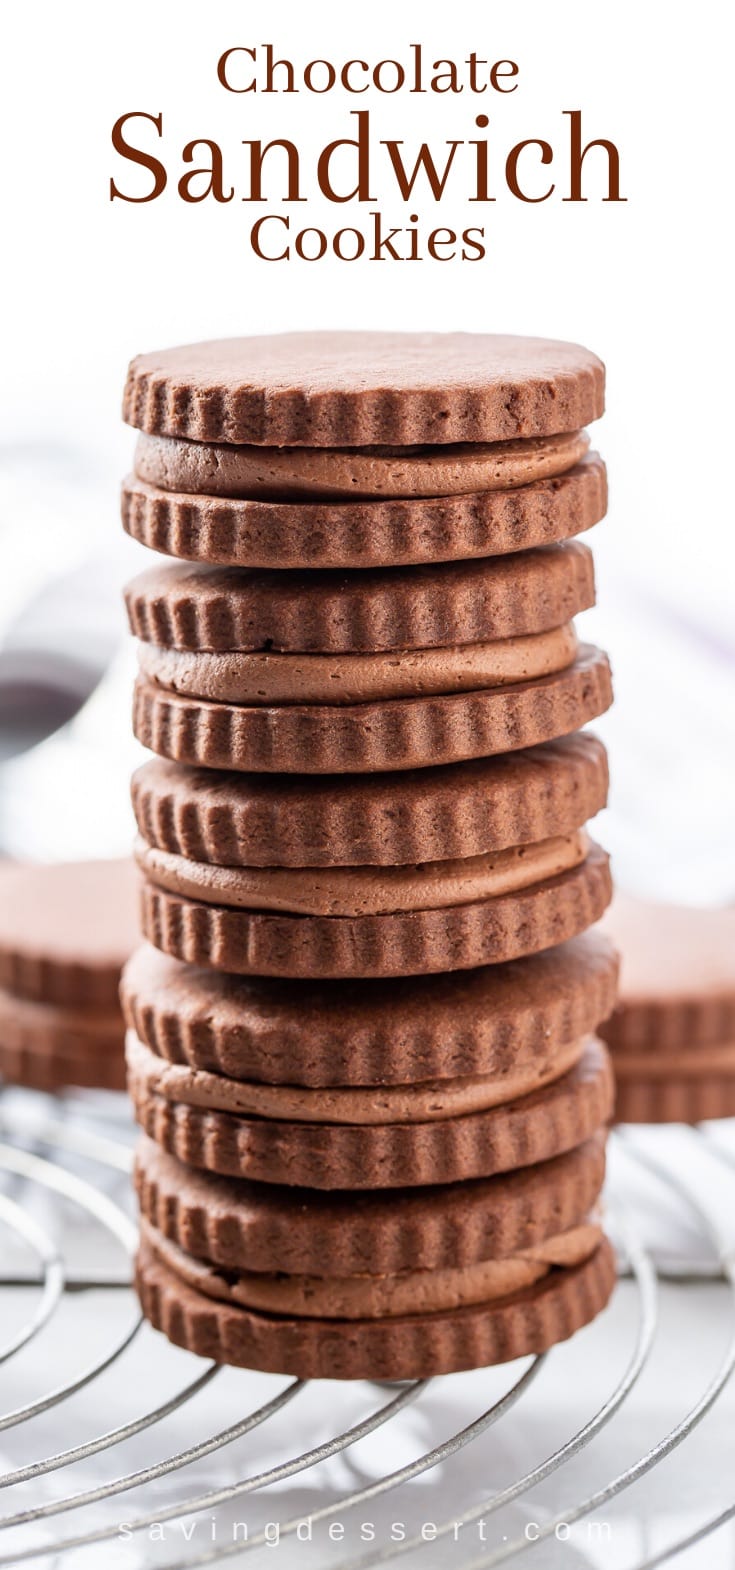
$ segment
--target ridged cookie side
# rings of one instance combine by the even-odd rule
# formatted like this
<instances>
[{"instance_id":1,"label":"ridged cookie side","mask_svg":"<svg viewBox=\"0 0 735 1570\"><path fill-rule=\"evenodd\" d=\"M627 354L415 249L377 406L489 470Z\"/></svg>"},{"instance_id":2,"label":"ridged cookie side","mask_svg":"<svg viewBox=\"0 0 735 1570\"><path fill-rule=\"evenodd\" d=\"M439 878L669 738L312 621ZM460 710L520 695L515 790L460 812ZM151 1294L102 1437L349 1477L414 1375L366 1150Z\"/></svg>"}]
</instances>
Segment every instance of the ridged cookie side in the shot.
<instances>
[{"instance_id":1,"label":"ridged cookie side","mask_svg":"<svg viewBox=\"0 0 735 1570\"><path fill-rule=\"evenodd\" d=\"M612 701L611 671L605 654L584 644L573 664L561 672L533 681L499 688L442 696L345 705L292 705L249 707L210 702L174 694L140 677L135 686L133 724L136 738L152 751L171 760L216 769L273 773L366 773L417 768L514 751L565 736L604 713Z\"/></svg>"},{"instance_id":2,"label":"ridged cookie side","mask_svg":"<svg viewBox=\"0 0 735 1570\"><path fill-rule=\"evenodd\" d=\"M123 419L144 432L196 441L281 446L333 447L494 442L577 430L603 414L605 374L601 360L580 345L541 339L469 334L312 333L304 332L182 346L137 356L129 366L123 398Z\"/></svg>"},{"instance_id":3,"label":"ridged cookie side","mask_svg":"<svg viewBox=\"0 0 735 1570\"><path fill-rule=\"evenodd\" d=\"M541 954L517 961L444 975L374 981L284 981L262 977L246 978L188 966L146 944L135 953L123 974L121 994L128 1027L152 1050L169 1061L238 1079L310 1086L402 1084L481 1073L506 1073L517 1060L544 1050L549 1040L569 1042L594 1032L613 1006L617 981L617 958L610 942L595 930Z\"/></svg>"},{"instance_id":4,"label":"ridged cookie side","mask_svg":"<svg viewBox=\"0 0 735 1570\"><path fill-rule=\"evenodd\" d=\"M566 540L585 532L606 516L607 484L605 465L595 452L565 475L534 483L515 491L476 493L448 498L298 505L250 500L215 499L202 495L166 492L131 475L124 480L121 503L123 527L131 536L154 551L179 559L226 566L281 569L358 569L432 563L503 555Z\"/></svg>"},{"instance_id":5,"label":"ridged cookie side","mask_svg":"<svg viewBox=\"0 0 735 1570\"><path fill-rule=\"evenodd\" d=\"M313 573L305 583L303 573L261 572L176 565L148 569L126 586L125 599L131 633L142 641L161 648L197 652L259 651L353 653L455 646L544 632L562 625L594 603L593 557L587 546L575 541L508 557L346 575Z\"/></svg>"},{"instance_id":6,"label":"ridged cookie side","mask_svg":"<svg viewBox=\"0 0 735 1570\"><path fill-rule=\"evenodd\" d=\"M168 1100L151 1092L145 1077L129 1070L129 1087L136 1118L148 1136L188 1166L263 1183L319 1189L389 1189L459 1182L531 1165L577 1147L608 1122L612 1114L614 1087L609 1057L601 1043L591 1038L578 1065L557 1081L515 1101L480 1112L426 1123L382 1125L321 1125L248 1118Z\"/></svg>"},{"instance_id":7,"label":"ridged cookie side","mask_svg":"<svg viewBox=\"0 0 735 1570\"><path fill-rule=\"evenodd\" d=\"M576 867L525 890L459 906L361 917L295 916L257 913L201 903L164 891L144 878L141 891L142 934L155 946L179 959L236 974L313 978L386 977L460 970L518 958L563 943L599 920L610 901L612 889L608 857L594 842L585 860Z\"/></svg>"},{"instance_id":8,"label":"ridged cookie side","mask_svg":"<svg viewBox=\"0 0 735 1570\"><path fill-rule=\"evenodd\" d=\"M571 1269L553 1270L538 1284L502 1301L442 1313L385 1320L341 1322L282 1318L255 1313L209 1299L182 1282L155 1255L148 1243L140 1247L136 1275L138 1293L145 1316L175 1344L215 1361L307 1378L414 1379L499 1363L542 1352L573 1334L605 1308L615 1285L616 1271L613 1250L606 1239L586 1262Z\"/></svg>"},{"instance_id":9,"label":"ridged cookie side","mask_svg":"<svg viewBox=\"0 0 735 1570\"><path fill-rule=\"evenodd\" d=\"M320 1275L393 1274L403 1270L457 1267L480 1260L505 1258L582 1221L597 1201L605 1174L605 1140L602 1131L569 1152L517 1172L445 1186L372 1193L301 1191L223 1177L187 1167L143 1135L137 1151L134 1176L141 1212L160 1233L195 1258L233 1269Z\"/></svg>"},{"instance_id":10,"label":"ridged cookie side","mask_svg":"<svg viewBox=\"0 0 735 1570\"><path fill-rule=\"evenodd\" d=\"M589 734L581 734L509 755L394 775L347 777L257 776L191 768L164 760L150 760L132 776L132 801L139 831L149 845L196 862L227 866L390 866L469 857L570 832L595 816L606 804L608 785L607 755L601 741Z\"/></svg>"}]
</instances>

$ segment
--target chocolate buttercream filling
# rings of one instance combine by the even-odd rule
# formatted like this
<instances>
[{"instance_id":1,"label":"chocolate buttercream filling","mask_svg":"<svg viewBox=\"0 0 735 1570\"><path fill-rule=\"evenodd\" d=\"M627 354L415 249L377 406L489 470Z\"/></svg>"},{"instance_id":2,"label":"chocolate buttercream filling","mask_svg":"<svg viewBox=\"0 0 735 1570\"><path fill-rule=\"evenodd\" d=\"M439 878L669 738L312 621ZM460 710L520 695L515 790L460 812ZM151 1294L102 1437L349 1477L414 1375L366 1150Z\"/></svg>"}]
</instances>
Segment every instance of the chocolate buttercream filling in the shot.
<instances>
[{"instance_id":1,"label":"chocolate buttercream filling","mask_svg":"<svg viewBox=\"0 0 735 1570\"><path fill-rule=\"evenodd\" d=\"M140 435L134 457L137 478L170 491L247 499L252 498L323 500L445 496L514 488L564 473L580 461L589 448L589 438L585 430L565 434L486 444L450 444L432 447L330 449L246 446L202 443L171 437Z\"/></svg>"},{"instance_id":2,"label":"chocolate buttercream filling","mask_svg":"<svg viewBox=\"0 0 735 1570\"><path fill-rule=\"evenodd\" d=\"M292 1276L228 1270L193 1258L145 1221L141 1223L143 1234L159 1258L181 1279L210 1298L260 1312L330 1319L384 1318L457 1309L465 1305L497 1301L534 1284L555 1268L570 1268L591 1257L604 1236L598 1220L592 1217L509 1258L476 1262L465 1266L405 1271L392 1276L368 1274L346 1277Z\"/></svg>"},{"instance_id":3,"label":"chocolate buttercream filling","mask_svg":"<svg viewBox=\"0 0 735 1570\"><path fill-rule=\"evenodd\" d=\"M202 700L255 706L274 704L349 704L495 688L545 677L571 667L579 648L572 622L546 632L468 645L362 654L307 654L238 651L229 653L168 649L145 643L138 643L139 664L146 677L168 690Z\"/></svg>"},{"instance_id":4,"label":"chocolate buttercream filling","mask_svg":"<svg viewBox=\"0 0 735 1570\"><path fill-rule=\"evenodd\" d=\"M143 1084L146 1092L173 1102L234 1115L262 1117L289 1122L323 1123L371 1126L428 1122L466 1115L511 1102L561 1078L578 1063L590 1039L584 1037L571 1042L551 1043L505 1072L409 1085L317 1088L238 1081L162 1059L130 1032L126 1042L126 1057L131 1078Z\"/></svg>"},{"instance_id":5,"label":"chocolate buttercream filling","mask_svg":"<svg viewBox=\"0 0 735 1570\"><path fill-rule=\"evenodd\" d=\"M255 910L330 917L355 917L454 907L517 892L573 869L585 860L590 848L589 836L583 828L564 835L479 856L404 866L368 866L323 868L263 867L226 867L200 862L151 846L138 837L135 848L137 862L150 881L169 892L209 904Z\"/></svg>"}]
</instances>

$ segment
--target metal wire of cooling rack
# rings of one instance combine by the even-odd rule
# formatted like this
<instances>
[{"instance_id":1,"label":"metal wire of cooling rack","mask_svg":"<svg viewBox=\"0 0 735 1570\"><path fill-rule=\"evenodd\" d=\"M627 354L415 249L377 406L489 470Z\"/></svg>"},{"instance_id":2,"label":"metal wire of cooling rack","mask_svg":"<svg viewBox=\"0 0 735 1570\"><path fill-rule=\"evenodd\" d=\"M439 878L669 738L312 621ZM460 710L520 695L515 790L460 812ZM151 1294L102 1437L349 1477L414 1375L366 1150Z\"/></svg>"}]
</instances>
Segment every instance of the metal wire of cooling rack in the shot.
<instances>
[{"instance_id":1,"label":"metal wire of cooling rack","mask_svg":"<svg viewBox=\"0 0 735 1570\"><path fill-rule=\"evenodd\" d=\"M563 1349L506 1368L472 1375L473 1416L446 1437L355 1488L313 1488L308 1510L274 1515L244 1541L215 1542L170 1559L149 1548L150 1533L170 1523L217 1518L217 1512L313 1472L336 1460L345 1466L357 1445L373 1436L402 1436L395 1453L411 1443L400 1427L439 1386L451 1412L451 1389L467 1375L393 1386L354 1386L362 1405L359 1415L310 1446L290 1453L282 1440L276 1462L221 1483L221 1470L231 1470L231 1446L253 1434L262 1446L270 1424L300 1412L305 1433L319 1434L325 1414L325 1385L265 1376L267 1397L226 1426L196 1428L200 1399L214 1390L228 1392L239 1373L177 1353L192 1375L157 1402L149 1397L135 1415L70 1444L63 1442L72 1398L93 1395L105 1375L120 1373L125 1391L137 1388L136 1355L153 1332L143 1323L129 1289L129 1269L137 1231L125 1208L131 1147L73 1116L73 1110L19 1121L5 1117L0 1128L0 1230L34 1261L31 1268L0 1271L0 1362L6 1367L30 1347L50 1342L67 1376L0 1416L0 1437L38 1434L31 1456L0 1475L0 1490L16 1490L17 1507L0 1516L0 1566L50 1562L57 1566L100 1563L84 1550L117 1547L118 1563L177 1570L241 1560L272 1548L275 1522L279 1548L300 1543L303 1521L325 1529L387 1496L403 1501L420 1480L435 1477L461 1452L465 1469L483 1435L494 1429L496 1459L513 1414L525 1414L526 1430L536 1422L539 1377ZM652 1153L636 1129L623 1129L612 1135L616 1164L628 1182L613 1181L608 1212L635 1307L626 1330L624 1366L590 1415L538 1460L490 1492L484 1483L447 1515L433 1522L428 1540L423 1526L362 1552L327 1558L338 1570L360 1570L433 1554L458 1550L451 1562L461 1570L487 1570L568 1540L573 1527L624 1495L683 1445L715 1407L735 1367L735 1258L732 1239L708 1190L692 1182L689 1159L673 1161ZM592 1488L580 1486L580 1463L594 1460L607 1426L629 1409L656 1349L660 1327L659 1288L668 1281L685 1294L690 1283L717 1284L728 1295L727 1338L716 1368L676 1422ZM644 1179L686 1215L699 1243L695 1257L650 1250L642 1239L638 1205L629 1200ZM125 1305L128 1316L83 1368L75 1367L74 1307L99 1291ZM649 1570L690 1551L735 1518L735 1499L684 1531L671 1531L664 1543L627 1562L630 1570ZM683 1149L707 1154L735 1211L735 1149L715 1124L682 1133ZM83 1233L93 1228L118 1258L113 1272L68 1266L63 1231L70 1212ZM461 1541L462 1532L531 1500L539 1519L478 1552ZM116 1460L118 1449L171 1423L187 1435L185 1445L161 1442L156 1459L128 1471ZM141 1492L147 1506L131 1509L121 1546L121 1522L110 1512L132 1491ZM201 1486L198 1469L209 1457L217 1458L219 1487ZM552 1477L561 1492L544 1511L538 1504L539 1487ZM585 1335L596 1335L602 1373L606 1366L605 1317ZM488 1404L480 1396L485 1373L505 1382ZM46 1480L60 1472L71 1486L45 1498ZM21 1319L5 1337L5 1310L21 1300ZM89 1475L88 1464L96 1458L105 1470ZM41 1195L49 1212L38 1218L37 1196ZM75 1518L66 1534L61 1517ZM68 1323L54 1330L65 1311Z\"/></svg>"}]
</instances>

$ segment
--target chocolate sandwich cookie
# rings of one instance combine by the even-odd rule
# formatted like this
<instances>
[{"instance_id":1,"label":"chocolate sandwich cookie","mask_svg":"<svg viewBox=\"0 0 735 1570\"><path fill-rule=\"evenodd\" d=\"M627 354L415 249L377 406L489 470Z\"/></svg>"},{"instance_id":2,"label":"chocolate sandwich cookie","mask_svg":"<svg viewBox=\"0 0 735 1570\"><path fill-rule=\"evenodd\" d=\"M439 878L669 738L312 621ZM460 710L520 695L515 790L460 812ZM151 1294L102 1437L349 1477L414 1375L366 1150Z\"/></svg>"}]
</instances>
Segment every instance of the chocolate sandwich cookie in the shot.
<instances>
[{"instance_id":1,"label":"chocolate sandwich cookie","mask_svg":"<svg viewBox=\"0 0 735 1570\"><path fill-rule=\"evenodd\" d=\"M591 528L604 517L607 504L606 470L595 452L560 476L528 483L516 490L494 490L450 496L299 503L247 498L227 498L163 489L131 473L122 487L122 520L127 533L151 549L182 559L228 566L263 568L356 569L454 561L498 556L569 539Z\"/></svg>"},{"instance_id":2,"label":"chocolate sandwich cookie","mask_svg":"<svg viewBox=\"0 0 735 1570\"><path fill-rule=\"evenodd\" d=\"M495 1287L500 1296L451 1308L386 1317L342 1319L315 1318L247 1309L223 1288L223 1278L216 1273L191 1267L150 1232L143 1238L137 1259L136 1282L144 1314L176 1344L216 1361L308 1378L414 1379L507 1361L544 1350L574 1333L599 1313L610 1297L615 1281L615 1262L611 1246L603 1236L595 1245L593 1228L577 1263L569 1263L566 1249L559 1264L552 1249L543 1261L541 1277L529 1286L510 1291L496 1276Z\"/></svg>"},{"instance_id":3,"label":"chocolate sandwich cookie","mask_svg":"<svg viewBox=\"0 0 735 1570\"><path fill-rule=\"evenodd\" d=\"M592 552L581 543L574 541L505 557L354 573L312 572L306 581L302 572L216 569L180 563L147 570L130 583L125 596L131 632L142 641L161 649L195 653L378 653L493 642L557 629L595 602Z\"/></svg>"},{"instance_id":4,"label":"chocolate sandwich cookie","mask_svg":"<svg viewBox=\"0 0 735 1570\"><path fill-rule=\"evenodd\" d=\"M605 515L605 467L588 453L584 424L603 413L604 371L600 361L579 346L540 340L471 335L316 333L202 344L138 357L130 367L124 402L124 417L141 431L134 472L123 488L123 520L129 533L169 555L244 566L354 567L443 561L515 551L578 534Z\"/></svg>"},{"instance_id":5,"label":"chocolate sandwich cookie","mask_svg":"<svg viewBox=\"0 0 735 1570\"><path fill-rule=\"evenodd\" d=\"M567 833L595 816L606 804L608 784L607 757L602 743L590 734L581 734L509 755L393 775L320 777L246 775L191 768L158 759L143 765L132 778L132 799L139 831L149 846L198 862L210 862L224 866L282 867L379 866L474 856Z\"/></svg>"},{"instance_id":6,"label":"chocolate sandwich cookie","mask_svg":"<svg viewBox=\"0 0 735 1570\"><path fill-rule=\"evenodd\" d=\"M452 1081L430 1086L405 1086L401 1093L360 1096L356 1089L345 1093L350 1105L338 1107L333 1090L297 1092L288 1087L251 1086L164 1062L134 1037L127 1037L128 1083L136 1118L149 1137L187 1165L260 1182L319 1189L379 1189L454 1182L489 1176L549 1159L584 1142L611 1117L613 1097L612 1075L606 1051L594 1037L550 1049L544 1064L546 1082L527 1091L516 1095L521 1075L512 1075L511 1100L487 1105L500 1088L493 1076L480 1077L465 1090ZM367 1107L384 1122L351 1122ZM345 1121L319 1121L319 1100L327 1116ZM277 1096L282 1095L285 1116L278 1116ZM466 1109L453 1114L454 1099ZM426 1117L433 1098L437 1114ZM257 1114L239 1110L257 1106Z\"/></svg>"},{"instance_id":7,"label":"chocolate sandwich cookie","mask_svg":"<svg viewBox=\"0 0 735 1570\"><path fill-rule=\"evenodd\" d=\"M398 978L375 982L274 981L264 977L244 978L185 965L147 945L137 950L123 972L121 995L128 1027L160 1058L233 1079L311 1087L400 1085L479 1074L502 1075L546 1052L550 1041L569 1042L592 1033L613 1008L618 962L611 944L596 931L525 960L417 980Z\"/></svg>"},{"instance_id":8,"label":"chocolate sandwich cookie","mask_svg":"<svg viewBox=\"0 0 735 1570\"><path fill-rule=\"evenodd\" d=\"M158 755L189 764L217 769L273 773L361 773L417 768L513 751L565 736L605 712L613 698L607 657L590 645L576 649L572 631L563 629L530 638L462 649L426 652L421 662L409 654L391 663L391 656L373 656L382 692L402 681L409 688L429 687L431 696L355 700L358 689L345 687L355 670L343 663L361 656L334 656L320 672L320 692L334 696L335 677L342 682L342 702L300 702L304 674L299 666L285 674L291 701L225 702L176 689L203 686L219 691L241 690L242 670L233 681L232 672L195 656L155 660L155 675L139 677L134 698L134 731L140 742ZM535 673L551 662L552 673L524 679L529 659ZM256 684L265 679L268 656L262 656ZM269 683L272 687L277 675L271 668Z\"/></svg>"},{"instance_id":9,"label":"chocolate sandwich cookie","mask_svg":"<svg viewBox=\"0 0 735 1570\"><path fill-rule=\"evenodd\" d=\"M237 974L294 977L385 977L466 969L536 953L577 935L601 916L612 895L607 855L581 832L465 862L431 863L411 869L332 869L321 877L310 869L266 869L259 883L257 869L218 869L139 846L139 861L146 875L141 892L142 930L152 944L177 958Z\"/></svg>"},{"instance_id":10,"label":"chocolate sandwich cookie","mask_svg":"<svg viewBox=\"0 0 735 1570\"><path fill-rule=\"evenodd\" d=\"M621 991L615 1011L601 1030L613 1051L618 1085L616 1115L621 1122L692 1122L713 1118L735 1116L735 909L694 909L649 902L619 894L604 924L622 954Z\"/></svg>"},{"instance_id":11,"label":"chocolate sandwich cookie","mask_svg":"<svg viewBox=\"0 0 735 1570\"><path fill-rule=\"evenodd\" d=\"M602 414L604 406L604 368L598 358L579 345L547 339L478 334L309 332L213 341L167 349L138 356L129 367L122 412L127 423L152 436L204 443L319 448L434 445L507 442L575 432Z\"/></svg>"},{"instance_id":12,"label":"chocolate sandwich cookie","mask_svg":"<svg viewBox=\"0 0 735 1570\"><path fill-rule=\"evenodd\" d=\"M143 1135L137 1150L134 1177L142 1215L159 1234L191 1256L226 1270L315 1277L394 1276L403 1272L439 1270L510 1258L582 1223L598 1204L605 1173L605 1135L601 1130L578 1147L542 1163L493 1177L452 1185L370 1192L300 1190L224 1177L187 1167Z\"/></svg>"},{"instance_id":13,"label":"chocolate sandwich cookie","mask_svg":"<svg viewBox=\"0 0 735 1570\"><path fill-rule=\"evenodd\" d=\"M70 1085L122 1089L124 1085L123 1024L118 995L121 968L137 941L136 903L137 881L133 864L128 860L45 865L9 864L0 869L0 1072L6 1079L49 1092Z\"/></svg>"}]
</instances>

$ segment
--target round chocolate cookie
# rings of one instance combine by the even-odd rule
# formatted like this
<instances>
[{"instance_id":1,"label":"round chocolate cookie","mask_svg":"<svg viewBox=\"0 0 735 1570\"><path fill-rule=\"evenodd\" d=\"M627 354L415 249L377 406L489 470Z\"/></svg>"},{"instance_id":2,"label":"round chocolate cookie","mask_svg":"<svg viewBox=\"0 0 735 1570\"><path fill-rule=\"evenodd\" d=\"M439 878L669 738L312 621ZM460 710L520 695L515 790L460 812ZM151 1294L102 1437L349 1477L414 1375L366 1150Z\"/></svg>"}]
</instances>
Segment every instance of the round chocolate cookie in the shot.
<instances>
[{"instance_id":1,"label":"round chocolate cookie","mask_svg":"<svg viewBox=\"0 0 735 1570\"><path fill-rule=\"evenodd\" d=\"M191 768L164 760L150 760L133 775L132 798L139 831L148 845L195 862L210 862L224 866L292 867L387 866L474 856L567 833L594 817L606 804L608 783L607 757L602 743L588 732L509 755L393 775L321 777L247 775Z\"/></svg>"},{"instance_id":2,"label":"round chocolate cookie","mask_svg":"<svg viewBox=\"0 0 735 1570\"><path fill-rule=\"evenodd\" d=\"M136 683L133 730L142 744L162 757L207 768L272 773L368 773L417 768L513 751L565 736L605 712L613 699L608 659L597 649L583 644L572 664L550 675L486 689L379 702L259 705L216 702L177 693L141 676Z\"/></svg>"},{"instance_id":3,"label":"round chocolate cookie","mask_svg":"<svg viewBox=\"0 0 735 1570\"><path fill-rule=\"evenodd\" d=\"M566 1043L593 1032L613 1008L618 964L611 944L596 931L524 960L445 975L362 982L275 981L264 977L243 978L183 964L146 944L133 955L122 976L121 996L128 1025L159 1057L233 1079L314 1087L390 1085L477 1074L504 1074L518 1063L543 1051L550 1040Z\"/></svg>"},{"instance_id":4,"label":"round chocolate cookie","mask_svg":"<svg viewBox=\"0 0 735 1570\"><path fill-rule=\"evenodd\" d=\"M688 1050L618 1051L614 1053L616 1072L616 1121L623 1123L697 1123L708 1120L735 1117L735 1039L726 1043L710 1046L695 1046Z\"/></svg>"},{"instance_id":5,"label":"round chocolate cookie","mask_svg":"<svg viewBox=\"0 0 735 1570\"><path fill-rule=\"evenodd\" d=\"M160 648L221 653L257 651L359 653L472 644L546 631L560 626L594 603L594 572L590 549L578 542L569 542L513 556L361 573L312 572L305 581L303 573L206 568L183 564L153 568L134 579L125 592L130 629L137 638Z\"/></svg>"},{"instance_id":6,"label":"round chocolate cookie","mask_svg":"<svg viewBox=\"0 0 735 1570\"><path fill-rule=\"evenodd\" d=\"M601 917L612 895L607 855L593 844L583 859L532 884L480 899L430 908L382 909L377 915L292 914L208 903L176 892L172 884L182 879L182 863L171 868L162 861L162 853L143 862L157 881L146 878L142 890L142 927L144 935L157 947L179 959L236 974L296 977L389 977L466 969L532 954L572 938ZM556 842L544 842L551 858L556 852ZM411 907L415 896L412 888L405 897Z\"/></svg>"},{"instance_id":7,"label":"round chocolate cookie","mask_svg":"<svg viewBox=\"0 0 735 1570\"><path fill-rule=\"evenodd\" d=\"M41 865L9 862L0 869L0 1074L4 1080L50 1093L72 1086L124 1089L124 1029L118 995L121 969L137 941L136 896L138 882L132 860Z\"/></svg>"},{"instance_id":8,"label":"round chocolate cookie","mask_svg":"<svg viewBox=\"0 0 735 1570\"><path fill-rule=\"evenodd\" d=\"M499 1299L436 1312L381 1318L343 1321L260 1313L207 1295L183 1281L146 1237L139 1251L135 1276L144 1315L176 1344L214 1361L309 1378L376 1379L392 1380L413 1379L504 1362L543 1351L573 1334L602 1310L613 1291L616 1272L613 1250L605 1238L581 1264L552 1269L533 1285Z\"/></svg>"},{"instance_id":9,"label":"round chocolate cookie","mask_svg":"<svg viewBox=\"0 0 735 1570\"><path fill-rule=\"evenodd\" d=\"M126 532L149 548L182 559L227 566L278 569L356 569L445 562L499 556L567 540L589 529L604 517L607 504L606 468L597 454L591 454L563 475L527 484L516 490L498 490L445 497L388 499L301 504L167 491L130 474L122 487L122 519Z\"/></svg>"},{"instance_id":10,"label":"round chocolate cookie","mask_svg":"<svg viewBox=\"0 0 735 1570\"><path fill-rule=\"evenodd\" d=\"M410 1096L406 1096L405 1121L379 1124L333 1123L242 1115L223 1110L224 1099L236 1104L239 1086L221 1078L215 1092L189 1069L174 1071L135 1040L128 1041L128 1082L136 1118L149 1137L187 1165L265 1183L320 1189L379 1189L459 1182L532 1165L580 1145L608 1121L613 1109L613 1079L607 1052L595 1038L588 1038L575 1065L553 1081L516 1099L457 1116L409 1122ZM214 1108L200 1104L206 1099L218 1101Z\"/></svg>"},{"instance_id":11,"label":"round chocolate cookie","mask_svg":"<svg viewBox=\"0 0 735 1570\"><path fill-rule=\"evenodd\" d=\"M138 356L129 367L122 412L127 423L149 434L204 442L321 448L495 442L573 432L601 415L604 407L604 368L598 358L579 345L546 339L459 333L304 332L213 341L167 349Z\"/></svg>"},{"instance_id":12,"label":"round chocolate cookie","mask_svg":"<svg viewBox=\"0 0 735 1570\"><path fill-rule=\"evenodd\" d=\"M225 1177L187 1167L143 1135L135 1160L135 1184L142 1214L160 1234L192 1256L228 1270L327 1276L396 1274L408 1270L433 1270L510 1257L580 1223L597 1204L605 1175L605 1138L602 1130L572 1150L541 1163L498 1176L442 1186L370 1192L342 1191L305 1191Z\"/></svg>"}]
</instances>

